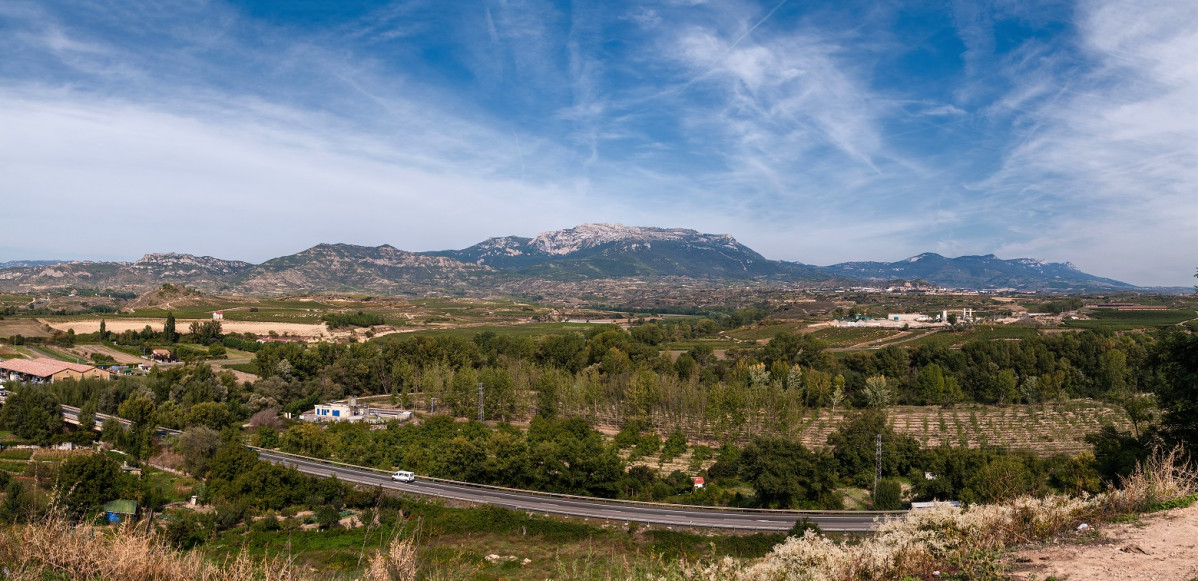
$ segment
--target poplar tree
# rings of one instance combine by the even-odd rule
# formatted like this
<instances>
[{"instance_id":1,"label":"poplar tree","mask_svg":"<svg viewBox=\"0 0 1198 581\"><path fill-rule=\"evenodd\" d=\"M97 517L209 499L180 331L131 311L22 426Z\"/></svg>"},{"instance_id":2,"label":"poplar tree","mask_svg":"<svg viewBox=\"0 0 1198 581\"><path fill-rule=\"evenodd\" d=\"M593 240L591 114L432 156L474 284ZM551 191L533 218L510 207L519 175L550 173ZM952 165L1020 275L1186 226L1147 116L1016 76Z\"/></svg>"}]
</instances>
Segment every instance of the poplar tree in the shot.
<instances>
[{"instance_id":1,"label":"poplar tree","mask_svg":"<svg viewBox=\"0 0 1198 581\"><path fill-rule=\"evenodd\" d=\"M172 312L168 312L164 326L163 335L165 342L170 343L176 342L177 338L175 318Z\"/></svg>"}]
</instances>

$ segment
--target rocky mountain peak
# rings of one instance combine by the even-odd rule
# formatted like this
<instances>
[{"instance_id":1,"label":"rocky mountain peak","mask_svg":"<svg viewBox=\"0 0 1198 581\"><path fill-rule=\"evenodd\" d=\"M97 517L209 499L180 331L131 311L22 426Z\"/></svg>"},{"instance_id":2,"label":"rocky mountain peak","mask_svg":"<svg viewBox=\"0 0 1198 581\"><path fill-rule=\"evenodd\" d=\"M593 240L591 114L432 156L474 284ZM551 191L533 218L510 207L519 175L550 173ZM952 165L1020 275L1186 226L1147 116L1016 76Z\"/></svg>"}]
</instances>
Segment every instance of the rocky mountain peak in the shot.
<instances>
[{"instance_id":1,"label":"rocky mountain peak","mask_svg":"<svg viewBox=\"0 0 1198 581\"><path fill-rule=\"evenodd\" d=\"M253 266L249 263L241 261L219 259L209 256L198 257L190 254L178 253L148 253L130 266L135 269L170 269L189 273L201 270L221 272L231 272L243 270Z\"/></svg>"},{"instance_id":2,"label":"rocky mountain peak","mask_svg":"<svg viewBox=\"0 0 1198 581\"><path fill-rule=\"evenodd\" d=\"M713 244L720 244L734 247L736 243L735 239L729 235L719 235L703 234L691 229L626 226L622 224L588 223L567 229L540 233L529 244L536 251L554 255L566 255L582 250L614 242L630 241L651 243L657 241L690 241Z\"/></svg>"}]
</instances>

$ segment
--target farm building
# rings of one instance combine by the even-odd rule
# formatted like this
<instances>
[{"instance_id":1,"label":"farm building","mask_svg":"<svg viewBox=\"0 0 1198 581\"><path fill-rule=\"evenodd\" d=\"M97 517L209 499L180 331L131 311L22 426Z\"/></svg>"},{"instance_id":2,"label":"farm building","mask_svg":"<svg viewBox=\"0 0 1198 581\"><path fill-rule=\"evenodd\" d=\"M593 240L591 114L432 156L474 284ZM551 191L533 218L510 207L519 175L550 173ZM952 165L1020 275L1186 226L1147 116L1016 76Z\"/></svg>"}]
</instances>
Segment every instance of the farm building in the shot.
<instances>
[{"instance_id":1,"label":"farm building","mask_svg":"<svg viewBox=\"0 0 1198 581\"><path fill-rule=\"evenodd\" d=\"M138 509L137 501L132 500L123 499L121 500L114 500L104 504L103 510L109 523L118 523L124 520L128 520L136 516Z\"/></svg>"},{"instance_id":2,"label":"farm building","mask_svg":"<svg viewBox=\"0 0 1198 581\"><path fill-rule=\"evenodd\" d=\"M153 349L151 353L151 359L155 361L167 362L175 360L171 351L167 349Z\"/></svg>"},{"instance_id":3,"label":"farm building","mask_svg":"<svg viewBox=\"0 0 1198 581\"><path fill-rule=\"evenodd\" d=\"M69 363L49 358L39 358L31 360L13 359L0 362L0 374L6 380L16 382L47 383L69 379L82 379L87 378L108 379L112 376L108 371L89 365Z\"/></svg>"}]
</instances>

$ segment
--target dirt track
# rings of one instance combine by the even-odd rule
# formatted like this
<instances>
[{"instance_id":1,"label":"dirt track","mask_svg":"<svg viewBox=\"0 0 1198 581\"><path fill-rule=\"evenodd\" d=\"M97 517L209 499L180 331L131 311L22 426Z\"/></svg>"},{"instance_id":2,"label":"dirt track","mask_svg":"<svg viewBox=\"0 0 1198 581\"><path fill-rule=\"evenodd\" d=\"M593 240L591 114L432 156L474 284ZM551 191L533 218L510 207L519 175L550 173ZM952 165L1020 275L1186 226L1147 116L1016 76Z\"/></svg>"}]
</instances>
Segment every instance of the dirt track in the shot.
<instances>
[{"instance_id":1,"label":"dirt track","mask_svg":"<svg viewBox=\"0 0 1198 581\"><path fill-rule=\"evenodd\" d=\"M1047 577L1076 580L1121 580L1186 581L1198 579L1198 503L1184 509L1176 509L1142 517L1141 522L1101 525L1097 527L1098 541L1072 545L1068 539L1046 547L1019 551L1012 556L1014 579L1043 579ZM1078 532L1071 535L1082 538Z\"/></svg>"}]
</instances>

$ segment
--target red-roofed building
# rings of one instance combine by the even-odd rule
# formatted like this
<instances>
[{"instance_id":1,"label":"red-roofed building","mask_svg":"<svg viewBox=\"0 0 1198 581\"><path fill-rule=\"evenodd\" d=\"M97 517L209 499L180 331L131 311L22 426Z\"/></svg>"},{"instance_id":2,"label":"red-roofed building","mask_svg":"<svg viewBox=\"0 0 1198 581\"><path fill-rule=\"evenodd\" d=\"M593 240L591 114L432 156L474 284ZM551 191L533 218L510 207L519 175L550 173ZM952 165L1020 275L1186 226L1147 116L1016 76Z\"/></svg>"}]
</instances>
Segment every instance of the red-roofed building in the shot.
<instances>
[{"instance_id":1,"label":"red-roofed building","mask_svg":"<svg viewBox=\"0 0 1198 581\"><path fill-rule=\"evenodd\" d=\"M40 358L32 360L12 359L0 362L0 375L7 380L17 382L45 383L70 379L82 379L87 378L108 379L112 376L108 371L89 365L70 363L49 358Z\"/></svg>"}]
</instances>

